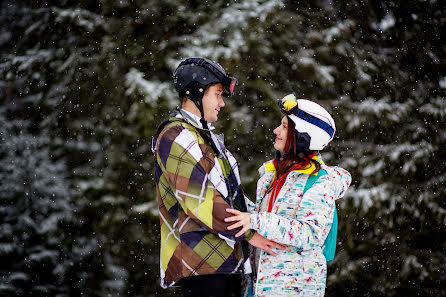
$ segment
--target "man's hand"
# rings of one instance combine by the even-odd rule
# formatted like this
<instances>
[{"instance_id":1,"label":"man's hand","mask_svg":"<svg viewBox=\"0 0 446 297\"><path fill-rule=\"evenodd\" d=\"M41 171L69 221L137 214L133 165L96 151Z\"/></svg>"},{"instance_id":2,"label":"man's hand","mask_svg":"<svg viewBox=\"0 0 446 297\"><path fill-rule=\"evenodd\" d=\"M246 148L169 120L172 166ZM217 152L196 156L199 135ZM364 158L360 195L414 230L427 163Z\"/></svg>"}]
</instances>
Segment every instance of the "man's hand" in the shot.
<instances>
[{"instance_id":1,"label":"man's hand","mask_svg":"<svg viewBox=\"0 0 446 297\"><path fill-rule=\"evenodd\" d=\"M274 252L273 252L271 248L277 248L282 250L286 248L286 246L267 239L256 232L255 232L254 236L248 241L252 246L263 249L264 250L270 254L274 256L278 255Z\"/></svg>"}]
</instances>

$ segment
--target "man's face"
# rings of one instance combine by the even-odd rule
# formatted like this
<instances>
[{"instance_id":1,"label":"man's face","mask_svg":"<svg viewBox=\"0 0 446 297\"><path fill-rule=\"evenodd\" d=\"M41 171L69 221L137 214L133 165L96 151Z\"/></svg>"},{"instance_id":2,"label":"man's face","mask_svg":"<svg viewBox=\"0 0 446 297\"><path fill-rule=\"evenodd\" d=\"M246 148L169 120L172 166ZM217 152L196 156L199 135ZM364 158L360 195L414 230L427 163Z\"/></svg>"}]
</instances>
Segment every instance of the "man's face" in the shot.
<instances>
[{"instance_id":1,"label":"man's face","mask_svg":"<svg viewBox=\"0 0 446 297\"><path fill-rule=\"evenodd\" d=\"M222 95L224 91L222 85L219 83L208 87L203 96L203 101L204 118L208 123L212 123L218 120L218 114L221 108L225 106Z\"/></svg>"}]
</instances>

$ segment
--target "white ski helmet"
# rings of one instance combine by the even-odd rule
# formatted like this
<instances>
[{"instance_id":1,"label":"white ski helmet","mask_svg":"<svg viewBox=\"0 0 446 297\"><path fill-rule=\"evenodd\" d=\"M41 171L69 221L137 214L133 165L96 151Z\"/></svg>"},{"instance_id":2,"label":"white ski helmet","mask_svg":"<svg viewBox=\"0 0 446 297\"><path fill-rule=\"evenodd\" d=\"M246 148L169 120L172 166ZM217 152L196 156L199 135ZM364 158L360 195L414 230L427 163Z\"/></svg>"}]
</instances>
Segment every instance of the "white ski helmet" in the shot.
<instances>
[{"instance_id":1,"label":"white ski helmet","mask_svg":"<svg viewBox=\"0 0 446 297\"><path fill-rule=\"evenodd\" d=\"M318 151L324 149L331 141L335 134L336 129L334 120L330 114L320 105L312 101L305 99L297 99L294 93L286 96L279 100L278 104L282 112L288 116L295 124L296 140L296 149Z\"/></svg>"}]
</instances>

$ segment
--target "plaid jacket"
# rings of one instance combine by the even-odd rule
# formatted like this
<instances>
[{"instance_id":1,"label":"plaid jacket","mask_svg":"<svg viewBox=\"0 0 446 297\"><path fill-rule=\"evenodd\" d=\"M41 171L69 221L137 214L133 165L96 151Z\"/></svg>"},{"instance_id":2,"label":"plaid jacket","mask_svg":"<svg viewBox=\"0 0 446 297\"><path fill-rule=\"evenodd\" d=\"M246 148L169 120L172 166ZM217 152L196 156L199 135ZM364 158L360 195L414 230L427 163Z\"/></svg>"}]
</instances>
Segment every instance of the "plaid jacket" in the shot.
<instances>
[{"instance_id":1,"label":"plaid jacket","mask_svg":"<svg viewBox=\"0 0 446 297\"><path fill-rule=\"evenodd\" d=\"M243 236L235 237L238 229L230 231L226 229L231 223L225 223L223 219L231 215L224 210L231 207L246 211L245 199L241 190L237 162L220 141L214 140L224 155L212 149L209 130L201 129L186 113L176 110L160 133L154 137L153 146L155 158L155 167L156 187L160 218L161 236L160 258L161 286L165 288L172 286L181 278L195 275L219 273L249 273L245 269L245 265L249 265L247 254L246 241L242 246L241 241L251 239L253 232L249 231Z\"/></svg>"}]
</instances>

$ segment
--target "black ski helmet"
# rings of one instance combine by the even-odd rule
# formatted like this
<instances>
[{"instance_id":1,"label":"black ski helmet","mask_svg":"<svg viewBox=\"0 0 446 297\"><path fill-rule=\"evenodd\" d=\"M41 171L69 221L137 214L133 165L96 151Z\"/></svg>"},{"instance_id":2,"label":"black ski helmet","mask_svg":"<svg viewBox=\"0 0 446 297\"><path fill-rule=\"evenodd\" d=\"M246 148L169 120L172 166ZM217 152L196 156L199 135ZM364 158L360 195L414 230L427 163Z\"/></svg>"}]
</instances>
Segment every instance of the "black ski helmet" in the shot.
<instances>
[{"instance_id":1,"label":"black ski helmet","mask_svg":"<svg viewBox=\"0 0 446 297\"><path fill-rule=\"evenodd\" d=\"M181 98L186 97L192 100L196 104L200 102L204 94L206 87L210 84L221 83L224 90L223 96L228 97L232 96L237 82L235 78L228 76L222 66L217 63L205 58L187 58L180 63L174 73L173 78L175 89Z\"/></svg>"}]
</instances>

